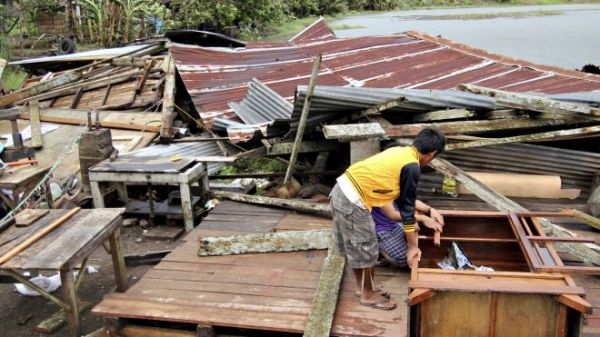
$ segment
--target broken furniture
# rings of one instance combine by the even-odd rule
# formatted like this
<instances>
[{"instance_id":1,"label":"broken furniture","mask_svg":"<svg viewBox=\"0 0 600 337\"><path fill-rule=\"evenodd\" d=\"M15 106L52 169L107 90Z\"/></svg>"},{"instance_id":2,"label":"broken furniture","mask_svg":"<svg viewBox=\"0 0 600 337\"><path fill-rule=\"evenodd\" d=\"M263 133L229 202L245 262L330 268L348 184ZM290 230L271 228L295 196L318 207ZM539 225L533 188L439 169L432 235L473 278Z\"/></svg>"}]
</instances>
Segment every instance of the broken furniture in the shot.
<instances>
[{"instance_id":1,"label":"broken furniture","mask_svg":"<svg viewBox=\"0 0 600 337\"><path fill-rule=\"evenodd\" d=\"M420 246L423 255L418 267L413 265L409 284L410 328L415 337L440 336L529 336L534 337L579 336L583 316L592 312L592 305L583 299L586 291L575 284L572 277L564 272L600 273L600 268L583 266L565 266L553 245L554 242L572 242L587 243L595 240L583 238L561 238L545 236L537 218L541 216L569 216L562 213L521 213L441 211L446 223L441 238L441 247L435 247L432 230L423 227L420 233ZM494 268L491 272L468 270L440 270L436 264L446 256L451 242L458 242L473 265Z\"/></svg>"},{"instance_id":2,"label":"broken furniture","mask_svg":"<svg viewBox=\"0 0 600 337\"><path fill-rule=\"evenodd\" d=\"M14 209L19 204L22 196L27 196L27 194L35 188L40 181L48 172L50 168L32 165L31 166L10 168L6 170L0 178L0 198L10 209ZM44 196L50 208L52 208L52 197L49 184L49 180L46 180L43 185Z\"/></svg>"},{"instance_id":3,"label":"broken furniture","mask_svg":"<svg viewBox=\"0 0 600 337\"><path fill-rule=\"evenodd\" d=\"M102 185L115 185L120 201L127 204L127 212L142 214L148 214L151 220L156 215L165 215L175 217L182 214L186 231L191 231L194 226L194 217L193 206L201 198L193 198L191 194L191 185L198 184L204 193L208 188L208 173L205 162L198 162L192 159L181 159L174 161L167 158L149 157L121 157L117 161L111 162L106 160L90 168L89 173L92 194L95 208L104 208L104 195ZM152 185L163 185L178 186L180 193L181 206L165 204L155 204L152 197ZM148 185L148 208L142 207L141 201L128 200L126 184Z\"/></svg>"},{"instance_id":4,"label":"broken furniture","mask_svg":"<svg viewBox=\"0 0 600 337\"><path fill-rule=\"evenodd\" d=\"M79 301L77 297L77 290L82 281L88 257L107 240L109 241L118 292L124 292L126 285L126 274L120 236L121 215L125 212L123 208L81 210L74 212L70 210L51 210L40 218L25 227L12 226L0 233L0 259L5 259L16 253L13 257L0 265L0 273L8 276L36 291L43 297L60 306L64 311L69 324L70 336L81 336L79 317ZM62 300L33 284L20 273L24 271L43 271L60 272L62 284ZM38 234L46 228L57 225L57 227L36 241L30 239ZM28 241L33 243L26 247L22 245ZM79 270L76 278L73 272ZM60 219L65 222L58 223Z\"/></svg>"},{"instance_id":5,"label":"broken furniture","mask_svg":"<svg viewBox=\"0 0 600 337\"><path fill-rule=\"evenodd\" d=\"M16 161L25 158L31 159L35 154L35 150L32 148L24 146L22 138L19 132L17 121L20 115L21 109L19 108L12 108L10 109L0 110L0 120L6 120L10 121L12 142L12 146L5 148L3 152L1 157L3 161L7 162Z\"/></svg>"}]
</instances>

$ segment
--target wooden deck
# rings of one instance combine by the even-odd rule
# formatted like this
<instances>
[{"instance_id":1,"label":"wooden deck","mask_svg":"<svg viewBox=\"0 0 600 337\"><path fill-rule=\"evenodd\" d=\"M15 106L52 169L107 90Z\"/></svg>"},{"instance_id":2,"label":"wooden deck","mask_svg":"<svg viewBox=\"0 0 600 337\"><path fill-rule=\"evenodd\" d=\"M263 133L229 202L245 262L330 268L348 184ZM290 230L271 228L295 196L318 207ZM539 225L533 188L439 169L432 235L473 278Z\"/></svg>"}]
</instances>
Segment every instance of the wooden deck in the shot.
<instances>
[{"instance_id":1,"label":"wooden deck","mask_svg":"<svg viewBox=\"0 0 600 337\"><path fill-rule=\"evenodd\" d=\"M304 330L318 282L325 251L313 251L286 253L252 254L229 256L201 257L197 255L199 237L292 230L330 228L331 220L291 212L227 201L224 201L205 218L200 225L187 235L182 244L166 257L125 293L108 295L93 311L97 315L116 318L131 318L155 321L199 324L220 327L232 327L266 331L300 333ZM355 282L348 267L342 283L337 310L332 329L332 336L390 336L399 337L407 335L407 315L405 303L407 292L408 273L386 269L378 270L376 282L383 284L392 293L392 297L398 304L398 308L392 311L383 311L361 306L354 294Z\"/></svg>"}]
</instances>

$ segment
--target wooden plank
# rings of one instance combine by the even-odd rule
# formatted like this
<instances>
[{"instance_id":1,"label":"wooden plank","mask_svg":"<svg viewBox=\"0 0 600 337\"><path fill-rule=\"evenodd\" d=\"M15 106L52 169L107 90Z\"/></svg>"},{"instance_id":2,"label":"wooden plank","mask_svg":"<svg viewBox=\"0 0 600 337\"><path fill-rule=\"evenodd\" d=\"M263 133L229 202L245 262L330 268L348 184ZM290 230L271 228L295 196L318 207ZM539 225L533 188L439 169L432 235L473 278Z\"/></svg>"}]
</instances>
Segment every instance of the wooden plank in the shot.
<instances>
[{"instance_id":1,"label":"wooden plank","mask_svg":"<svg viewBox=\"0 0 600 337\"><path fill-rule=\"evenodd\" d=\"M298 150L302 142L302 139L304 135L304 130L307 121L313 94L321 64L322 56L320 53L315 59L310 79L301 114L293 146L285 176L283 182L284 185L288 183L292 177L293 172L298 153Z\"/></svg>"},{"instance_id":2,"label":"wooden plank","mask_svg":"<svg viewBox=\"0 0 600 337\"><path fill-rule=\"evenodd\" d=\"M165 328L144 326L134 325L128 324L119 330L119 336L124 337L198 337L196 331L180 330L171 329Z\"/></svg>"},{"instance_id":3,"label":"wooden plank","mask_svg":"<svg viewBox=\"0 0 600 337\"><path fill-rule=\"evenodd\" d=\"M61 309L56 312L46 319L42 321L36 326L32 330L36 332L47 334L52 334L67 324L67 319L65 315L64 310ZM83 302L79 307L80 314L81 314L91 308L93 305L89 302Z\"/></svg>"},{"instance_id":4,"label":"wooden plank","mask_svg":"<svg viewBox=\"0 0 600 337\"><path fill-rule=\"evenodd\" d=\"M110 111L96 111L99 113L100 125L107 128L154 132L160 132L160 114L149 112L142 113L134 112ZM87 116L85 110L76 110L49 108L46 108L41 110L40 120L44 122L49 122L62 124L77 125L87 124ZM24 112L20 114L19 118L29 120L31 119L30 113Z\"/></svg>"},{"instance_id":5,"label":"wooden plank","mask_svg":"<svg viewBox=\"0 0 600 337\"><path fill-rule=\"evenodd\" d=\"M597 218L593 216L574 209L567 209L563 210L575 218L592 227L598 230L600 230L600 219Z\"/></svg>"},{"instance_id":6,"label":"wooden plank","mask_svg":"<svg viewBox=\"0 0 600 337\"><path fill-rule=\"evenodd\" d=\"M42 217L49 213L49 210L45 209L25 209L17 214L15 218L15 225L18 227L26 227L30 225Z\"/></svg>"},{"instance_id":7,"label":"wooden plank","mask_svg":"<svg viewBox=\"0 0 600 337\"><path fill-rule=\"evenodd\" d=\"M327 249L331 235L331 230L314 230L312 231L288 231L273 233L257 234L237 235L228 237L204 238L200 242L198 255L202 256L213 255L226 255L264 252L282 252L297 251L319 249Z\"/></svg>"},{"instance_id":8,"label":"wooden plank","mask_svg":"<svg viewBox=\"0 0 600 337\"><path fill-rule=\"evenodd\" d=\"M298 149L299 153L310 153L328 151L333 151L339 148L340 145L339 142L331 140L323 140L321 141L303 141ZM266 156L276 156L286 154L291 154L294 143L292 142L277 142L266 149Z\"/></svg>"},{"instance_id":9,"label":"wooden plank","mask_svg":"<svg viewBox=\"0 0 600 337\"><path fill-rule=\"evenodd\" d=\"M477 94L487 95L494 98L498 104L512 108L542 112L553 113L573 113L600 116L600 109L591 107L587 105L559 101L543 97L520 93L516 93L493 89L470 84L460 84L457 89Z\"/></svg>"},{"instance_id":10,"label":"wooden plank","mask_svg":"<svg viewBox=\"0 0 600 337\"><path fill-rule=\"evenodd\" d=\"M529 294L500 294L497 303L496 332L496 337L532 336L530 337L552 337L556 336L556 323L559 317L559 303L551 298L553 296Z\"/></svg>"},{"instance_id":11,"label":"wooden plank","mask_svg":"<svg viewBox=\"0 0 600 337\"><path fill-rule=\"evenodd\" d=\"M329 336L336 308L336 304L338 300L338 294L342 277L344 272L345 258L332 254L330 250L328 255L324 262L314 300L310 310L310 314L308 320L303 336L308 337L324 337Z\"/></svg>"},{"instance_id":12,"label":"wooden plank","mask_svg":"<svg viewBox=\"0 0 600 337\"><path fill-rule=\"evenodd\" d=\"M470 293L440 292L428 300L420 303L420 322L419 322L421 337L452 337L457 336L457 332L462 332L458 335L467 335L471 337L488 337L488 328L490 324L490 319L491 293Z\"/></svg>"},{"instance_id":13,"label":"wooden plank","mask_svg":"<svg viewBox=\"0 0 600 337\"><path fill-rule=\"evenodd\" d=\"M222 191L212 191L211 194L215 197L229 199L229 200L238 201L267 206L273 206L306 212L309 213L331 217L331 214L329 209L329 205L309 202L303 201L286 199L265 197L253 195L248 195Z\"/></svg>"},{"instance_id":14,"label":"wooden plank","mask_svg":"<svg viewBox=\"0 0 600 337\"><path fill-rule=\"evenodd\" d=\"M40 114L39 101L31 101L29 108L30 119L31 135L31 139L30 143L31 147L38 149L43 146L43 142L41 129Z\"/></svg>"},{"instance_id":15,"label":"wooden plank","mask_svg":"<svg viewBox=\"0 0 600 337\"><path fill-rule=\"evenodd\" d=\"M127 282L127 277L124 258L123 251L123 246L121 240L120 227L115 227L117 228L112 229L109 237L109 241L111 254L111 259L113 264L113 268L115 273L115 278L117 286L116 290L119 292L123 292L126 290ZM116 226L120 226L121 221L119 220Z\"/></svg>"},{"instance_id":16,"label":"wooden plank","mask_svg":"<svg viewBox=\"0 0 600 337\"><path fill-rule=\"evenodd\" d=\"M0 264L3 264L21 252L28 247L33 244L58 227L78 212L81 208L78 207L73 209L49 225L37 232L32 236L25 241L16 246L9 251L4 254L0 257Z\"/></svg>"},{"instance_id":17,"label":"wooden plank","mask_svg":"<svg viewBox=\"0 0 600 337\"><path fill-rule=\"evenodd\" d=\"M584 314L592 314L593 308L592 304L586 301L581 297L577 295L566 294L562 294L558 296L558 301L563 304L567 306Z\"/></svg>"},{"instance_id":18,"label":"wooden plank","mask_svg":"<svg viewBox=\"0 0 600 337\"><path fill-rule=\"evenodd\" d=\"M169 226L157 226L149 229L143 233L144 238L150 239L165 240L176 240L183 232L183 228L179 227Z\"/></svg>"},{"instance_id":19,"label":"wooden plank","mask_svg":"<svg viewBox=\"0 0 600 337\"><path fill-rule=\"evenodd\" d=\"M66 72L62 75L26 88L21 89L9 94L0 97L0 108L8 107L17 102L28 98L38 94L61 86L79 80L83 75L83 70L74 70Z\"/></svg>"},{"instance_id":20,"label":"wooden plank","mask_svg":"<svg viewBox=\"0 0 600 337\"><path fill-rule=\"evenodd\" d=\"M376 105L375 105L365 110L361 113L364 117L365 116L369 117L378 115L380 112L393 108L400 105L400 104L406 100L407 99L403 97L399 97L397 98L391 99L380 104Z\"/></svg>"}]
</instances>

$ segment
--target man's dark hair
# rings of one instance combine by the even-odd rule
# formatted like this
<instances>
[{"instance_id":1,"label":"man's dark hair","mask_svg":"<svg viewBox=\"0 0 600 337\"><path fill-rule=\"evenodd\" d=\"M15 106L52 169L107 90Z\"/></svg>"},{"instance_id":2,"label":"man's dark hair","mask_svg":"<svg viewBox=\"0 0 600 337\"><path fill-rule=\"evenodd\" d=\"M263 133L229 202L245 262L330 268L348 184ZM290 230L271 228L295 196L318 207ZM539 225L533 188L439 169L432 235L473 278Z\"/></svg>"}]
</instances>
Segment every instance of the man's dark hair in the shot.
<instances>
[{"instance_id":1,"label":"man's dark hair","mask_svg":"<svg viewBox=\"0 0 600 337\"><path fill-rule=\"evenodd\" d=\"M414 140L413 144L419 152L423 154L427 154L437 150L437 155L441 154L444 150L446 141L444 135L441 131L431 128L426 128L421 130Z\"/></svg>"}]
</instances>

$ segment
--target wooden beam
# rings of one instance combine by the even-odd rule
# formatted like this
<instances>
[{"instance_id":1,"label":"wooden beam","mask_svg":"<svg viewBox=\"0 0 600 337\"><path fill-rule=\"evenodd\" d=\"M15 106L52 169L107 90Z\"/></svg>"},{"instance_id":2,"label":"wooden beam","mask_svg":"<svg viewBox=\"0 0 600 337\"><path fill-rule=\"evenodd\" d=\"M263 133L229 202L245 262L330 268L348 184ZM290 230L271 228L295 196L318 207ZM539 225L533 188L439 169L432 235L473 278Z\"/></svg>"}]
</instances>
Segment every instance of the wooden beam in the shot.
<instances>
[{"instance_id":1,"label":"wooden beam","mask_svg":"<svg viewBox=\"0 0 600 337\"><path fill-rule=\"evenodd\" d=\"M7 64L7 61L5 59L1 58L0 59L0 79L2 78L3 72Z\"/></svg>"},{"instance_id":2,"label":"wooden beam","mask_svg":"<svg viewBox=\"0 0 600 337\"><path fill-rule=\"evenodd\" d=\"M30 143L31 147L38 149L43 147L43 141L41 129L40 109L39 105L39 101L31 101L29 108L30 121L31 135L31 139Z\"/></svg>"},{"instance_id":3,"label":"wooden beam","mask_svg":"<svg viewBox=\"0 0 600 337\"><path fill-rule=\"evenodd\" d=\"M450 109L446 110L441 110L423 113L413 116L412 122L428 122L446 120L459 119L470 118L476 116L475 112L464 109Z\"/></svg>"},{"instance_id":4,"label":"wooden beam","mask_svg":"<svg viewBox=\"0 0 600 337\"><path fill-rule=\"evenodd\" d=\"M600 109L581 104L572 103L559 101L543 97L520 93L516 93L493 89L470 84L460 84L458 89L463 91L490 96L494 98L499 105L518 109L552 113L559 112L576 113L590 115L600 116Z\"/></svg>"},{"instance_id":5,"label":"wooden beam","mask_svg":"<svg viewBox=\"0 0 600 337\"><path fill-rule=\"evenodd\" d=\"M446 144L446 150L462 149L467 148L478 147L511 143L522 142L552 141L559 140L579 138L578 136L585 136L600 133L600 125L593 126L573 129L544 132L526 135L514 136L501 138L485 139L460 143Z\"/></svg>"},{"instance_id":6,"label":"wooden beam","mask_svg":"<svg viewBox=\"0 0 600 337\"><path fill-rule=\"evenodd\" d=\"M581 297L577 295L569 294L562 294L557 296L557 300L568 307L573 309L584 314L591 314L593 310L593 306L588 302Z\"/></svg>"},{"instance_id":7,"label":"wooden beam","mask_svg":"<svg viewBox=\"0 0 600 337\"><path fill-rule=\"evenodd\" d=\"M25 88L23 88L14 92L0 97L0 108L8 107L17 102L64 85L74 82L83 77L83 70L66 72L64 75L56 77L47 81Z\"/></svg>"},{"instance_id":8,"label":"wooden beam","mask_svg":"<svg viewBox=\"0 0 600 337\"><path fill-rule=\"evenodd\" d=\"M171 140L172 136L172 125L175 113L174 111L175 99L175 92L176 88L175 83L176 74L175 63L172 56L168 55L163 62L163 70L165 74L165 84L163 93L162 108L162 122L160 132L160 140L163 142L167 142Z\"/></svg>"},{"instance_id":9,"label":"wooden beam","mask_svg":"<svg viewBox=\"0 0 600 337\"><path fill-rule=\"evenodd\" d=\"M344 273L345 258L332 254L331 248L327 257L324 262L320 276L319 282L313 302L308 320L303 336L306 337L325 337L330 336L330 332L336 308L341 281Z\"/></svg>"},{"instance_id":10,"label":"wooden beam","mask_svg":"<svg viewBox=\"0 0 600 337\"><path fill-rule=\"evenodd\" d=\"M528 212L528 210L519 204L489 188L446 160L439 158L435 158L429 165L437 171L454 178L481 199L495 208L502 211L521 212ZM562 246L586 262L600 265L600 255L593 249L586 245L567 243L561 243ZM551 235L570 238L574 235L565 229L550 222L545 219L540 219L540 223L544 229L549 230Z\"/></svg>"},{"instance_id":11,"label":"wooden beam","mask_svg":"<svg viewBox=\"0 0 600 337\"><path fill-rule=\"evenodd\" d=\"M296 135L289 162L283 182L284 185L288 183L292 176L300 145L302 141L311 103L314 89L320 68L322 57L320 53L315 59L312 72L307 91L302 110Z\"/></svg>"},{"instance_id":12,"label":"wooden beam","mask_svg":"<svg viewBox=\"0 0 600 337\"><path fill-rule=\"evenodd\" d=\"M566 212L578 220L596 229L600 230L600 219L597 218L593 216L574 209L563 209L562 211Z\"/></svg>"},{"instance_id":13,"label":"wooden beam","mask_svg":"<svg viewBox=\"0 0 600 337\"><path fill-rule=\"evenodd\" d=\"M423 128L432 127L437 129L448 135L477 134L493 131L504 130L517 130L532 129L553 126L558 126L571 125L592 122L576 118L571 119L523 119L501 120L481 120L429 123L404 124L388 126L384 128L387 136L392 137L415 137Z\"/></svg>"},{"instance_id":14,"label":"wooden beam","mask_svg":"<svg viewBox=\"0 0 600 337\"><path fill-rule=\"evenodd\" d=\"M214 197L243 202L252 204L279 207L304 212L318 215L331 218L331 213L328 204L323 204L305 201L267 197L252 195L221 191L211 191L212 196Z\"/></svg>"},{"instance_id":15,"label":"wooden beam","mask_svg":"<svg viewBox=\"0 0 600 337\"><path fill-rule=\"evenodd\" d=\"M251 253L286 252L327 249L331 235L331 230L309 230L305 231L285 231L273 233L246 234L221 237L206 237L200 239L198 255L201 256L226 255L233 255Z\"/></svg>"}]
</instances>

